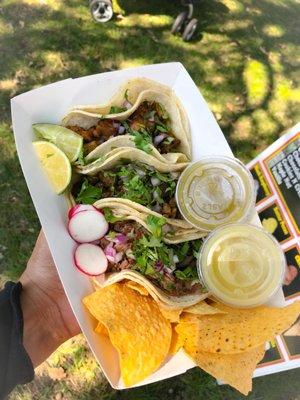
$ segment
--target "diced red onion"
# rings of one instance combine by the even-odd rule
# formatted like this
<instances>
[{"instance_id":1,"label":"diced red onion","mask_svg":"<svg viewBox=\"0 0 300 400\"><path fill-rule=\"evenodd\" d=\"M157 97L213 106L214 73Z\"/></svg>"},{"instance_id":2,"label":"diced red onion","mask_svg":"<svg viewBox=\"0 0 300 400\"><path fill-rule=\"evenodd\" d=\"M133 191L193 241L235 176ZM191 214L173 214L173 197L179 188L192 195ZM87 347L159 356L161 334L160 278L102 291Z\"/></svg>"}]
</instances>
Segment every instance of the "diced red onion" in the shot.
<instances>
[{"instance_id":1,"label":"diced red onion","mask_svg":"<svg viewBox=\"0 0 300 400\"><path fill-rule=\"evenodd\" d=\"M155 177L151 177L151 183L154 187L159 185L161 183L160 179Z\"/></svg>"},{"instance_id":2,"label":"diced red onion","mask_svg":"<svg viewBox=\"0 0 300 400\"><path fill-rule=\"evenodd\" d=\"M119 129L120 125L120 122L116 121L113 121L113 127L117 129Z\"/></svg>"},{"instance_id":3,"label":"diced red onion","mask_svg":"<svg viewBox=\"0 0 300 400\"><path fill-rule=\"evenodd\" d=\"M118 134L120 135L124 134L125 131L125 127L121 125L120 125L118 129Z\"/></svg>"},{"instance_id":4,"label":"diced red onion","mask_svg":"<svg viewBox=\"0 0 300 400\"><path fill-rule=\"evenodd\" d=\"M123 252L120 252L116 254L115 259L115 263L119 263L122 259L124 254Z\"/></svg>"},{"instance_id":5,"label":"diced red onion","mask_svg":"<svg viewBox=\"0 0 300 400\"><path fill-rule=\"evenodd\" d=\"M125 244L127 241L127 237L123 234L119 234L112 240L117 244Z\"/></svg>"},{"instance_id":6,"label":"diced red onion","mask_svg":"<svg viewBox=\"0 0 300 400\"><path fill-rule=\"evenodd\" d=\"M154 266L158 272L163 272L164 266L162 262L161 261L157 261L154 265Z\"/></svg>"},{"instance_id":7,"label":"diced red onion","mask_svg":"<svg viewBox=\"0 0 300 400\"><path fill-rule=\"evenodd\" d=\"M149 122L154 122L155 120L154 115L149 118Z\"/></svg>"},{"instance_id":8,"label":"diced red onion","mask_svg":"<svg viewBox=\"0 0 300 400\"><path fill-rule=\"evenodd\" d=\"M167 136L167 134L163 133L160 134L154 137L154 144L157 145L161 143Z\"/></svg>"},{"instance_id":9,"label":"diced red onion","mask_svg":"<svg viewBox=\"0 0 300 400\"><path fill-rule=\"evenodd\" d=\"M127 110L131 108L132 106L132 104L127 100L125 100L123 104L123 107L127 109Z\"/></svg>"},{"instance_id":10,"label":"diced red onion","mask_svg":"<svg viewBox=\"0 0 300 400\"><path fill-rule=\"evenodd\" d=\"M108 259L109 259L110 256L114 261L114 259L116 255L116 251L113 247L113 243L112 242L110 243L105 247L104 252Z\"/></svg>"}]
</instances>

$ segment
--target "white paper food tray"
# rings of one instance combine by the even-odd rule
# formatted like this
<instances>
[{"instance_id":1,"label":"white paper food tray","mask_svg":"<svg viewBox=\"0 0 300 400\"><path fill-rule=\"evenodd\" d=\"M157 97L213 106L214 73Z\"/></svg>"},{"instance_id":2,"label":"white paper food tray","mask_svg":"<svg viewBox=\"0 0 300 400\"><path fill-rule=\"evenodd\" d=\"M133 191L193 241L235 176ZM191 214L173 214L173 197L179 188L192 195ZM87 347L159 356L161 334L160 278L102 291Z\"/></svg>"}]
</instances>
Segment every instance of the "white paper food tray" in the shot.
<instances>
[{"instance_id":1,"label":"white paper food tray","mask_svg":"<svg viewBox=\"0 0 300 400\"><path fill-rule=\"evenodd\" d=\"M193 160L209 155L220 155L233 156L229 146L218 124L198 89L181 63L165 63L94 75L76 79L69 79L39 88L15 97L11 102L13 126L17 150L24 175L34 204L67 296L81 328L95 356L112 387L119 389L125 389L120 377L117 352L106 338L94 333L95 322L88 314L81 303L81 299L93 291L89 278L85 276L74 267L73 260L73 253L76 245L69 235L66 228L68 207L65 198L54 194L40 166L32 145L34 138L32 123L60 123L62 117L70 107L80 104L93 104L105 102L111 97L122 83L132 77L146 77L160 82L173 88L185 107L191 127ZM143 385L181 374L195 365L181 350L176 356L171 357L153 374L137 386ZM283 300L282 290L273 300L277 305L281 305ZM259 220L256 214L253 221L258 224Z\"/></svg>"}]
</instances>

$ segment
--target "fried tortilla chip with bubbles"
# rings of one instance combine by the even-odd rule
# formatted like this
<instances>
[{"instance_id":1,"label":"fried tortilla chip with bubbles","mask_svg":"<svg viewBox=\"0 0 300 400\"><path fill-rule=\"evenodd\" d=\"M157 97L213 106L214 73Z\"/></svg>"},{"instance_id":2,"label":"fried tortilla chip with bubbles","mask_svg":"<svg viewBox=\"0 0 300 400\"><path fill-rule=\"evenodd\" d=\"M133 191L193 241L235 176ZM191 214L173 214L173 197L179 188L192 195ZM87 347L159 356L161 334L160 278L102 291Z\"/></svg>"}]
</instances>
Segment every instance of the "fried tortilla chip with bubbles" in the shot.
<instances>
[{"instance_id":1,"label":"fried tortilla chip with bubbles","mask_svg":"<svg viewBox=\"0 0 300 400\"><path fill-rule=\"evenodd\" d=\"M254 371L257 365L263 357L265 352L265 346L261 345L246 352L234 354L229 354L209 353L200 351L196 345L188 340L184 345L184 349L188 355L192 358L199 367L217 379L233 387L246 396L252 389L252 379Z\"/></svg>"},{"instance_id":2,"label":"fried tortilla chip with bubbles","mask_svg":"<svg viewBox=\"0 0 300 400\"><path fill-rule=\"evenodd\" d=\"M276 335L281 333L288 329L294 322L300 313L300 302L297 301L283 308L274 308L263 306L250 309L233 309L227 306L220 306L219 309L228 312L224 314L197 316L186 314L181 318L179 323L176 328L177 333L183 337L185 341L193 340L201 351L206 352L225 354L234 354L248 351L273 339Z\"/></svg>"},{"instance_id":3,"label":"fried tortilla chip with bubbles","mask_svg":"<svg viewBox=\"0 0 300 400\"><path fill-rule=\"evenodd\" d=\"M113 346L118 350L119 356L121 373L125 386L131 386L141 381L158 369L168 354L171 342L172 331L170 322L164 318L160 311L158 306L152 298L148 296L144 296L122 284L118 283L103 288L84 298L83 302L91 314L102 324L106 327Z\"/></svg>"}]
</instances>

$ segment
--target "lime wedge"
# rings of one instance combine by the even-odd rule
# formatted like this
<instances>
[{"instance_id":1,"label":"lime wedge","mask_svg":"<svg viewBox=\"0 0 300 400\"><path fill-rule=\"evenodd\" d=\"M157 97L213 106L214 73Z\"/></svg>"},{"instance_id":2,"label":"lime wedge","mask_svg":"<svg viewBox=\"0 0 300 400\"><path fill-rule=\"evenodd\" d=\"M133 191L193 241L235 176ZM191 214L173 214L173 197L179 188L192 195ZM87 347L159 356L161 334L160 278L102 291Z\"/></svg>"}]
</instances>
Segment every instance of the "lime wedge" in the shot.
<instances>
[{"instance_id":1,"label":"lime wedge","mask_svg":"<svg viewBox=\"0 0 300 400\"><path fill-rule=\"evenodd\" d=\"M82 149L83 143L83 138L79 135L71 130L62 126L53 124L34 124L33 128L37 135L42 138L48 140L53 143L63 151L67 156L71 163L77 160Z\"/></svg>"},{"instance_id":2,"label":"lime wedge","mask_svg":"<svg viewBox=\"0 0 300 400\"><path fill-rule=\"evenodd\" d=\"M37 155L41 163L43 169L55 191L57 194L61 194L65 190L69 184L71 180L72 171L70 162L66 154L53 144L49 142L45 141L37 141L32 143Z\"/></svg>"}]
</instances>

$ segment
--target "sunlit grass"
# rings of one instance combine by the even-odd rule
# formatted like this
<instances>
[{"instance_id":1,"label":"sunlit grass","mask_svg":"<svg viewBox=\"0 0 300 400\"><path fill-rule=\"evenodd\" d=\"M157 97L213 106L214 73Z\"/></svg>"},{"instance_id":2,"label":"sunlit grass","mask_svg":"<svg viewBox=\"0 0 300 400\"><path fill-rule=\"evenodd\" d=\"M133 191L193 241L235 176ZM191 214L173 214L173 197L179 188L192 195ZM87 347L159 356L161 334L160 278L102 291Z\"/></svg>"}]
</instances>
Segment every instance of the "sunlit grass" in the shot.
<instances>
[{"instance_id":1,"label":"sunlit grass","mask_svg":"<svg viewBox=\"0 0 300 400\"><path fill-rule=\"evenodd\" d=\"M283 27L278 25L275 25L269 24L263 27L263 32L267 35L271 37L280 37L284 35L285 31Z\"/></svg>"},{"instance_id":2,"label":"sunlit grass","mask_svg":"<svg viewBox=\"0 0 300 400\"><path fill-rule=\"evenodd\" d=\"M144 28L163 27L170 26L173 20L170 16L164 15L158 15L160 16L154 15L145 14L143 15L137 14L133 14L128 16L127 16L119 22L117 22L117 25L124 27L140 27Z\"/></svg>"},{"instance_id":3,"label":"sunlit grass","mask_svg":"<svg viewBox=\"0 0 300 400\"><path fill-rule=\"evenodd\" d=\"M245 85L247 89L247 97L249 105L252 106L260 105L263 101L267 93L269 84L269 80L268 73L267 69L264 64L259 61L251 59L246 62L246 64L243 75Z\"/></svg>"}]
</instances>

